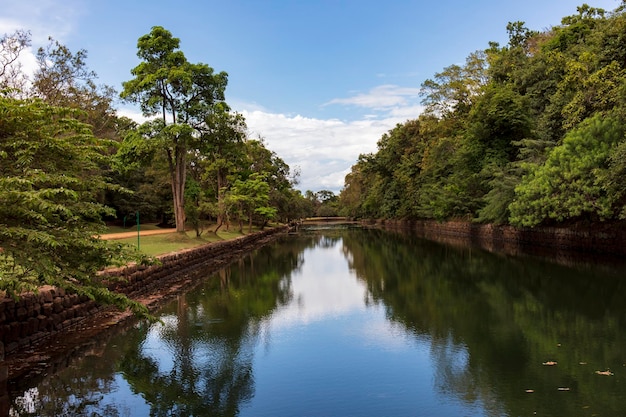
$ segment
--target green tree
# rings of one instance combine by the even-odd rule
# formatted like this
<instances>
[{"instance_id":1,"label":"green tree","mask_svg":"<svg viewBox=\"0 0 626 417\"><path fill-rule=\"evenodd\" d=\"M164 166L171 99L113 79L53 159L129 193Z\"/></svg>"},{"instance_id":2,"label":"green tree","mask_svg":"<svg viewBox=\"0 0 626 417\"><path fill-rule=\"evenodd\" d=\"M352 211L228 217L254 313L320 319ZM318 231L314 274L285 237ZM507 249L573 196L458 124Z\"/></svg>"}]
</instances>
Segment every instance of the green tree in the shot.
<instances>
[{"instance_id":1,"label":"green tree","mask_svg":"<svg viewBox=\"0 0 626 417\"><path fill-rule=\"evenodd\" d=\"M586 120L576 129L567 134L562 144L551 151L546 162L530 172L515 189L515 200L510 204L511 223L518 226L535 226L550 219L559 222L569 219L586 216L592 220L604 220L614 217L616 195L608 194L605 185L608 174L609 158L614 145L624 138L624 125L616 118L599 114Z\"/></svg>"},{"instance_id":2,"label":"green tree","mask_svg":"<svg viewBox=\"0 0 626 417\"><path fill-rule=\"evenodd\" d=\"M449 118L456 119L460 116L464 116L469 111L474 100L479 94L482 86L487 82L487 62L485 53L480 50L469 55L464 66L454 65L445 68L442 72L435 74L434 79L428 79L421 86L423 99L422 103L426 106L426 113L445 119Z\"/></svg>"},{"instance_id":3,"label":"green tree","mask_svg":"<svg viewBox=\"0 0 626 417\"><path fill-rule=\"evenodd\" d=\"M224 199L225 193L229 186L229 178L237 172L245 168L247 163L245 155L245 145L246 127L245 120L240 113L232 113L225 103L219 103L213 112L209 113L205 119L206 127L202 134L198 152L194 157L194 161L199 170L198 179L202 184L207 193L206 200L214 203L218 226L215 233L225 220L221 217L229 210Z\"/></svg>"},{"instance_id":4,"label":"green tree","mask_svg":"<svg viewBox=\"0 0 626 417\"><path fill-rule=\"evenodd\" d=\"M177 231L184 232L185 225L184 195L189 151L196 148L195 144L206 126L206 116L211 113L215 104L224 101L224 92L227 82L227 74L223 72L215 74L212 68L202 63L190 64L179 49L180 40L162 27L154 26L150 33L138 38L138 57L143 61L131 71L135 78L123 83L122 98L139 103L145 116L161 115L159 120L147 122L143 132L137 131L128 138L132 146L138 149L150 142L149 149L162 151L166 155L171 183L175 218Z\"/></svg>"},{"instance_id":5,"label":"green tree","mask_svg":"<svg viewBox=\"0 0 626 417\"><path fill-rule=\"evenodd\" d=\"M0 288L13 296L26 291L35 291L40 285L49 284L107 303L113 303L123 308L130 306L137 313L148 313L144 307L106 289L96 277L96 272L108 266L123 264L136 257L125 247L102 240L97 236L104 231L103 216L115 215L112 210L96 202L99 193L111 186L99 173L110 143L94 137L89 126L76 120L76 110L51 106L39 100L22 101L0 96L0 249Z\"/></svg>"},{"instance_id":6,"label":"green tree","mask_svg":"<svg viewBox=\"0 0 626 417\"><path fill-rule=\"evenodd\" d=\"M273 151L267 148L263 139L259 138L245 141L245 150L247 158L245 167L242 171L245 176L255 173L263 177L269 186L269 195L268 206L274 207L277 210L276 217L287 222L289 218L295 218L302 217L293 213L301 211L297 202L293 200L299 198L293 187L298 181L299 170L292 173L289 165Z\"/></svg>"},{"instance_id":7,"label":"green tree","mask_svg":"<svg viewBox=\"0 0 626 417\"><path fill-rule=\"evenodd\" d=\"M249 228L249 233L252 233L253 217L255 213L259 215L264 219L262 226L276 215L277 209L268 205L270 187L263 176L257 173L253 173L245 180L236 180L227 195L227 199L232 202L232 205L238 209L237 216L239 218L240 232L242 231L242 219L247 217Z\"/></svg>"}]
</instances>

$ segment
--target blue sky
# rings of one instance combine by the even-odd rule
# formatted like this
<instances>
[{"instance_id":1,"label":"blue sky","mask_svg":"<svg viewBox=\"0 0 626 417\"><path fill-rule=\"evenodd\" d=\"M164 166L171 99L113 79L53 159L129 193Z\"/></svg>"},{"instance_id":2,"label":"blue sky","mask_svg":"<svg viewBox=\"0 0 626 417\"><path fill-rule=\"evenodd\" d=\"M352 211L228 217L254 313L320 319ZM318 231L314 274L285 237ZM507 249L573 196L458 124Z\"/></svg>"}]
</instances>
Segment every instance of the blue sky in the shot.
<instances>
[{"instance_id":1,"label":"blue sky","mask_svg":"<svg viewBox=\"0 0 626 417\"><path fill-rule=\"evenodd\" d=\"M417 117L421 109L418 93L421 83L451 64L462 64L470 53L487 47L489 41L507 43L506 24L511 21L524 21L529 29L542 30L559 24L562 17L573 14L584 1L572 0L477 0L473 1L443 0L434 1L400 0L375 1L369 0L124 0L0 0L0 33L9 33L17 29L31 30L34 48L44 45L49 35L74 50L87 49L88 66L98 74L100 82L121 90L121 83L131 78L130 70L137 65L136 41L156 25L163 26L181 40L181 48L190 62L202 62L229 74L227 102L246 117L251 138L263 137L268 147L301 173L299 189L329 189L338 193L342 186L344 177L360 154L375 151L378 139L397 124ZM588 0L588 4L611 11L620 5L620 0ZM134 115L138 110L120 102L117 106L121 114Z\"/></svg>"}]
</instances>

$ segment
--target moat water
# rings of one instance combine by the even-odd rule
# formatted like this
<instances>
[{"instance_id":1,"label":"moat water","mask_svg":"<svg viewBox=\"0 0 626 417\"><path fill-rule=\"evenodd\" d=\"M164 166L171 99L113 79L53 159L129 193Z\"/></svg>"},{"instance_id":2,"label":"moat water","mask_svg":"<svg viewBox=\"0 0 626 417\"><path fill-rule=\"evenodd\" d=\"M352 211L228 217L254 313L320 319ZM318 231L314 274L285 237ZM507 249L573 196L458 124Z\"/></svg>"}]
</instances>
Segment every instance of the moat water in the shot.
<instances>
[{"instance_id":1,"label":"moat water","mask_svg":"<svg viewBox=\"0 0 626 417\"><path fill-rule=\"evenodd\" d=\"M127 330L114 334L58 370L32 381L21 381L11 394L11 416L555 416L626 416L626 270L619 266L582 264L568 267L535 258L498 255L473 248L449 246L378 230L330 228L307 231L262 248L206 280L157 313L162 323L139 322Z\"/></svg>"}]
</instances>

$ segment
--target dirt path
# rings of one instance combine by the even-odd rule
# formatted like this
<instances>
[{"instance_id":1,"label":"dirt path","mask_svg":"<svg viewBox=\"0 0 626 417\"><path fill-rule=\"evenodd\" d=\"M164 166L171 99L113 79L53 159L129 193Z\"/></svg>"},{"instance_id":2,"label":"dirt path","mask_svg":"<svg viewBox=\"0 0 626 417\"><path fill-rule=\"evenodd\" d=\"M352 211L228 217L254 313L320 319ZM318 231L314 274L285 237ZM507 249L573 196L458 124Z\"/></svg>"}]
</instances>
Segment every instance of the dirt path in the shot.
<instances>
[{"instance_id":1,"label":"dirt path","mask_svg":"<svg viewBox=\"0 0 626 417\"><path fill-rule=\"evenodd\" d=\"M121 239L132 238L137 236L137 230L133 231L117 233L104 234L99 237L104 240L112 240ZM177 232L175 228L167 228L169 229L147 230L144 231L140 230L140 236L144 236L162 234L173 233Z\"/></svg>"}]
</instances>

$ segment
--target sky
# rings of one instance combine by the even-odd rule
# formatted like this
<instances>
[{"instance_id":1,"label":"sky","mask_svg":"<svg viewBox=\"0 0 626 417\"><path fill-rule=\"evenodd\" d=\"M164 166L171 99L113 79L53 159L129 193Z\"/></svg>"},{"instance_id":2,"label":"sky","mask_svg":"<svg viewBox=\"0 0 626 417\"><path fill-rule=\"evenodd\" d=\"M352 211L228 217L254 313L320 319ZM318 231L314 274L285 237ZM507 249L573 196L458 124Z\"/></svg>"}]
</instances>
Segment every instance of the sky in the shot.
<instances>
[{"instance_id":1,"label":"sky","mask_svg":"<svg viewBox=\"0 0 626 417\"><path fill-rule=\"evenodd\" d=\"M576 14L576 7L584 3L610 11L621 5L621 0L442 0L432 1L410 0L172 0L0 0L0 35L22 29L32 32L33 50L46 44L50 36L74 51L87 50L87 66L98 74L98 82L122 90L122 82L132 79L131 71L138 63L136 41L154 26L162 26L180 40L180 48L190 62L202 63L229 74L225 98L230 107L245 116L250 138L259 138L294 170L300 170L298 190L331 190L337 194L343 186L345 176L360 154L375 152L377 141L398 123L417 118L422 109L419 92L422 83L452 64L463 64L470 53L487 48L490 41L507 44L506 24L513 21L523 21L530 30L545 30L560 23L562 17ZM136 107L120 101L116 106L118 113L139 119L140 113Z\"/></svg>"}]
</instances>

